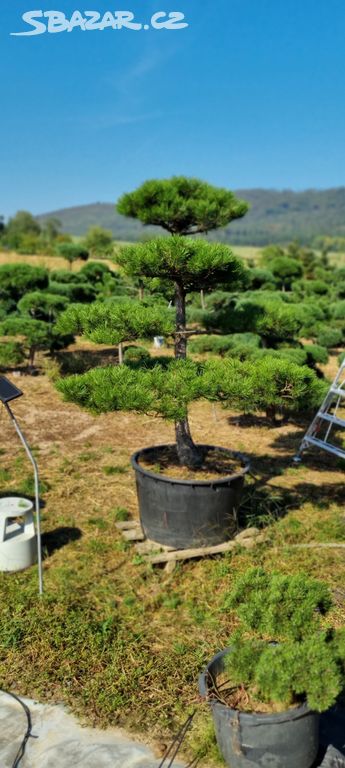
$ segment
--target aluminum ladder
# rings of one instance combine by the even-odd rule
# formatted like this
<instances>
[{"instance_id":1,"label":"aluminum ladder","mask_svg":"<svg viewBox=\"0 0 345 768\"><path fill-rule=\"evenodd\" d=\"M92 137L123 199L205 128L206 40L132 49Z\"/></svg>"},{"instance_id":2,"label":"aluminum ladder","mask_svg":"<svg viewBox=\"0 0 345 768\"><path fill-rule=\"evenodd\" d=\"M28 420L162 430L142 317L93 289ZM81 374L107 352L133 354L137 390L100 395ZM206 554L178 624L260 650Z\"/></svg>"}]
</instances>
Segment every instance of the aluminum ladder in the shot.
<instances>
[{"instance_id":1,"label":"aluminum ladder","mask_svg":"<svg viewBox=\"0 0 345 768\"><path fill-rule=\"evenodd\" d=\"M309 447L314 446L326 451L340 458L345 459L345 450L330 442L333 426L345 428L345 359L344 359L332 384L320 408L305 435L302 441L298 452L294 458L294 463L300 463L301 459L301 454Z\"/></svg>"}]
</instances>

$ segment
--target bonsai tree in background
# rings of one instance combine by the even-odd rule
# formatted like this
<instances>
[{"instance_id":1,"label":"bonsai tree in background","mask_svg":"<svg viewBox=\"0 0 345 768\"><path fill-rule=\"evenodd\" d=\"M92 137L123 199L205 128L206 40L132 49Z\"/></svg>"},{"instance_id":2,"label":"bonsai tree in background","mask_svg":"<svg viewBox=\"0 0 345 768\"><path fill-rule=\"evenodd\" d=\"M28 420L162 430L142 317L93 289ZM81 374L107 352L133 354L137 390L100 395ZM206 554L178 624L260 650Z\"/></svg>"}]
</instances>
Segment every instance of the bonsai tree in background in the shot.
<instances>
[{"instance_id":1,"label":"bonsai tree in background","mask_svg":"<svg viewBox=\"0 0 345 768\"><path fill-rule=\"evenodd\" d=\"M225 293L220 295L213 312L209 311L203 316L203 324L207 331L214 331L226 334L233 332L238 333L255 333L260 336L264 347L273 348L279 343L283 342L287 343L295 338L302 326L302 322L294 306L285 303L274 293L269 292L266 296L257 296L253 293L238 297Z\"/></svg>"},{"instance_id":2,"label":"bonsai tree in background","mask_svg":"<svg viewBox=\"0 0 345 768\"><path fill-rule=\"evenodd\" d=\"M65 259L69 264L70 269L72 269L72 265L74 261L81 260L86 262L89 257L89 251L83 243L69 242L63 242L56 245L56 254L61 257Z\"/></svg>"},{"instance_id":3,"label":"bonsai tree in background","mask_svg":"<svg viewBox=\"0 0 345 768\"><path fill-rule=\"evenodd\" d=\"M113 243L113 236L111 231L98 226L90 227L85 238L85 246L93 258L103 258L110 257L113 253L114 248Z\"/></svg>"},{"instance_id":4,"label":"bonsai tree in background","mask_svg":"<svg viewBox=\"0 0 345 768\"><path fill-rule=\"evenodd\" d=\"M82 305L72 305L61 317L57 327L61 333L74 333L82 335L94 342L104 344L117 345L119 363L123 364L123 346L124 342L134 341L141 338L158 334L168 335L173 331L173 322L172 313L164 306L145 307L141 302L127 301L119 303L110 301L106 302L96 302L88 306Z\"/></svg>"},{"instance_id":5,"label":"bonsai tree in background","mask_svg":"<svg viewBox=\"0 0 345 768\"><path fill-rule=\"evenodd\" d=\"M8 264L0 266L0 292L4 292L9 297L16 303L27 291L44 290L48 287L49 279L49 271L40 267L35 267L25 264Z\"/></svg>"},{"instance_id":6,"label":"bonsai tree in background","mask_svg":"<svg viewBox=\"0 0 345 768\"><path fill-rule=\"evenodd\" d=\"M28 355L29 361L29 368L33 369L35 361L36 352L39 350L46 350L51 349L54 345L55 337L54 332L50 325L42 320L37 320L25 316L21 317L10 317L6 320L0 323L0 336L19 337L24 348Z\"/></svg>"},{"instance_id":7,"label":"bonsai tree in background","mask_svg":"<svg viewBox=\"0 0 345 768\"><path fill-rule=\"evenodd\" d=\"M66 296L61 296L44 292L37 291L27 293L22 297L18 303L18 309L21 314L30 316L32 318L50 323L54 322L58 316L66 307L68 303L68 300Z\"/></svg>"},{"instance_id":8,"label":"bonsai tree in background","mask_svg":"<svg viewBox=\"0 0 345 768\"><path fill-rule=\"evenodd\" d=\"M303 273L303 268L300 262L295 259L285 256L274 258L270 263L270 270L283 291L290 290L293 281L301 277Z\"/></svg>"}]
</instances>

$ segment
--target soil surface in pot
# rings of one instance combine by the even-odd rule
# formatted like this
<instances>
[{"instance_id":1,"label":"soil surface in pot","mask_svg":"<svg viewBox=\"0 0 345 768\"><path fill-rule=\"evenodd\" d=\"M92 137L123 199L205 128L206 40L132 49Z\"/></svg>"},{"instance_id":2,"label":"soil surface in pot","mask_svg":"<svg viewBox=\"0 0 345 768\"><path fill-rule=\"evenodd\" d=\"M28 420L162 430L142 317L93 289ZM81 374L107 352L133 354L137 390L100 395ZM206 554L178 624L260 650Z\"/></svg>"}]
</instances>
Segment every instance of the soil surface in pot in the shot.
<instances>
[{"instance_id":1,"label":"soil surface in pot","mask_svg":"<svg viewBox=\"0 0 345 768\"><path fill-rule=\"evenodd\" d=\"M271 702L262 702L256 696L255 689L242 686L231 686L231 682L227 679L226 674L222 674L217 677L214 685L210 677L209 684L209 698L215 700L224 705L241 712L261 714L270 714L279 713L296 708L303 703L303 698L291 704L269 701Z\"/></svg>"},{"instance_id":2,"label":"soil surface in pot","mask_svg":"<svg viewBox=\"0 0 345 768\"><path fill-rule=\"evenodd\" d=\"M176 449L173 445L155 452L154 449L150 453L140 457L139 463L143 468L156 474L161 474L179 480L197 480L202 481L215 480L238 473L242 468L243 465L239 459L217 448L204 451L204 458L203 463L199 469L190 469L180 464Z\"/></svg>"}]
</instances>

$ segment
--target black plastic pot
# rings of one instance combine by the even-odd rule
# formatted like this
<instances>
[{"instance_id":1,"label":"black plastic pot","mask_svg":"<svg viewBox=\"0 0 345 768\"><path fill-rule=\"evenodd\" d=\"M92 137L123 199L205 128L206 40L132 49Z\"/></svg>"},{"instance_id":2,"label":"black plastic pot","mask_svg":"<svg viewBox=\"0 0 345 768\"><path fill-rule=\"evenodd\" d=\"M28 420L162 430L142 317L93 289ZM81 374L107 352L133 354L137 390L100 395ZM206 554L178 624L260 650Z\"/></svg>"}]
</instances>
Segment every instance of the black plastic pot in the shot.
<instances>
[{"instance_id":1,"label":"black plastic pot","mask_svg":"<svg viewBox=\"0 0 345 768\"><path fill-rule=\"evenodd\" d=\"M243 455L223 448L216 449L239 460L242 466L239 472L221 479L205 481L189 481L175 479L146 470L140 463L142 457L157 459L159 452L172 447L164 445L145 449L135 453L130 460L135 471L141 523L147 538L161 544L179 549L216 545L233 538L237 530L237 511L242 493L245 475L249 469L248 461ZM214 446L202 446L203 449L212 449Z\"/></svg>"},{"instance_id":2,"label":"black plastic pot","mask_svg":"<svg viewBox=\"0 0 345 768\"><path fill-rule=\"evenodd\" d=\"M319 714L309 709L307 704L276 714L241 713L211 698L209 702L212 712L218 745L226 764L232 768L311 768L318 753L319 741ZM211 681L224 671L224 658L232 649L228 649L215 656L199 678L199 691L202 698L207 698L210 692Z\"/></svg>"}]
</instances>

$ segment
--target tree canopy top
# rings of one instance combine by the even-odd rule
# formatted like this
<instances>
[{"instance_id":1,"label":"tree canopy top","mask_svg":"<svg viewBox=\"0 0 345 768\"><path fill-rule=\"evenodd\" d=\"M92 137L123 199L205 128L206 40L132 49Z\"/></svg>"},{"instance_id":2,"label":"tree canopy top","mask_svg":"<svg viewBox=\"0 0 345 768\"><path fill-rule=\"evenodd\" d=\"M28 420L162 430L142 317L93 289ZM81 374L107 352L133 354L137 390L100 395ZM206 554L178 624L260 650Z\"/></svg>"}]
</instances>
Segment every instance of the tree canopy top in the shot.
<instances>
[{"instance_id":1,"label":"tree canopy top","mask_svg":"<svg viewBox=\"0 0 345 768\"><path fill-rule=\"evenodd\" d=\"M240 259L234 255L229 247L221 244L212 244L200 239L184 238L175 235L171 238L158 238L149 242L122 248L117 258L117 262L129 275L163 279L178 283L187 291L197 290L203 288L210 288L220 283L227 284L233 291L242 286L246 281L247 270Z\"/></svg>"},{"instance_id":2,"label":"tree canopy top","mask_svg":"<svg viewBox=\"0 0 345 768\"><path fill-rule=\"evenodd\" d=\"M234 219L244 216L248 209L248 204L241 200L237 199L231 191L213 186L196 178L189 178L182 176L177 176L170 179L154 180L148 180L135 191L123 195L118 202L117 209L120 214L138 219L145 224L157 225L162 227L172 234L189 235L207 232L217 228L226 226Z\"/></svg>"}]
</instances>

